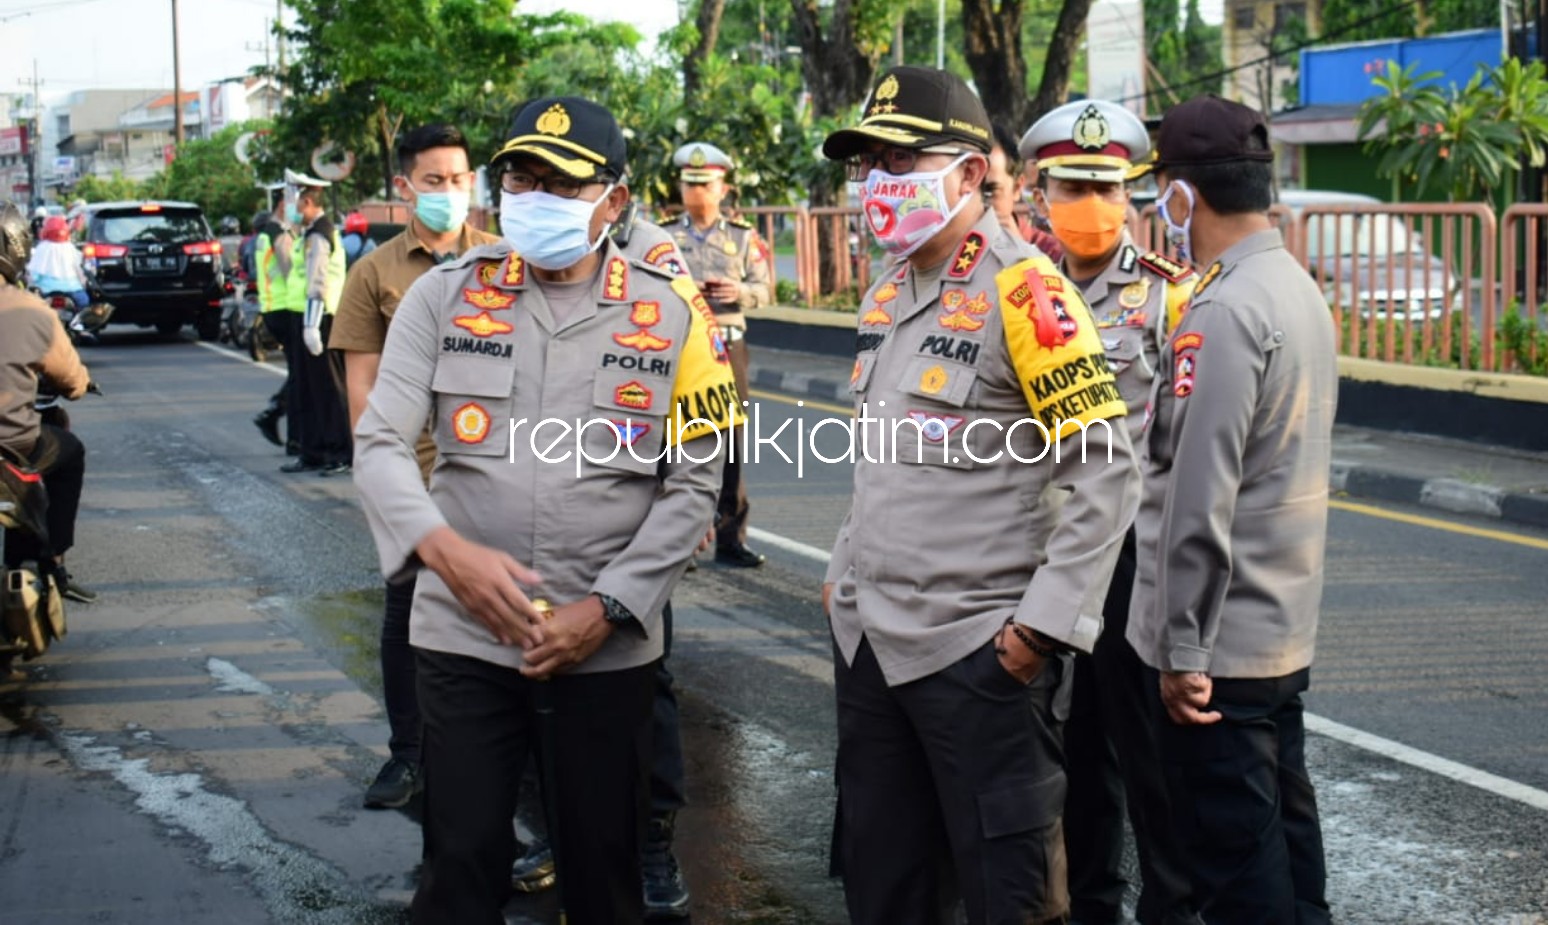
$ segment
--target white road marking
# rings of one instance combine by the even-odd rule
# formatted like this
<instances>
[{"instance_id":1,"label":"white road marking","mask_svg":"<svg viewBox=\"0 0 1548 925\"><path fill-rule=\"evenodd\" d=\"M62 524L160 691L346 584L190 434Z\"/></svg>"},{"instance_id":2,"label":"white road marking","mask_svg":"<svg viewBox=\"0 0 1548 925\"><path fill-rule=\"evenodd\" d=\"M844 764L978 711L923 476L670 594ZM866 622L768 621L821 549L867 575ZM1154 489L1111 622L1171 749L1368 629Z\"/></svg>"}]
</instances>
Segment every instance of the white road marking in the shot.
<instances>
[{"instance_id":1,"label":"white road marking","mask_svg":"<svg viewBox=\"0 0 1548 925\"><path fill-rule=\"evenodd\" d=\"M1306 713L1304 720L1308 731L1358 748L1544 811L1548 811L1548 792L1514 781L1351 727L1312 713ZM828 553L811 545L754 528L749 528L749 537L763 544L826 566L831 557Z\"/></svg>"},{"instance_id":2,"label":"white road marking","mask_svg":"<svg viewBox=\"0 0 1548 925\"><path fill-rule=\"evenodd\" d=\"M209 350L221 356L238 361L279 376L284 376L288 373L285 368L271 366L265 363L259 363L248 357L214 343L202 341L195 341L196 346Z\"/></svg>"},{"instance_id":3,"label":"white road marking","mask_svg":"<svg viewBox=\"0 0 1548 925\"><path fill-rule=\"evenodd\" d=\"M207 672L219 683L215 689L219 692L260 695L271 695L275 692L269 685L244 671L228 661L211 656L206 663Z\"/></svg>"}]
</instances>

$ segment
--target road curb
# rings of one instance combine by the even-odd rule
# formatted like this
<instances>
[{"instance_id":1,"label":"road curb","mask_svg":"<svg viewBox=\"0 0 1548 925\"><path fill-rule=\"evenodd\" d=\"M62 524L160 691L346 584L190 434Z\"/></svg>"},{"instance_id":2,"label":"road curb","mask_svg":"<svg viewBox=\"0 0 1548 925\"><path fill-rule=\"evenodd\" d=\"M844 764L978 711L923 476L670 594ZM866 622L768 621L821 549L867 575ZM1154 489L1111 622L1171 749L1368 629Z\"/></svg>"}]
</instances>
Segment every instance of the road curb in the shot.
<instances>
[{"instance_id":1,"label":"road curb","mask_svg":"<svg viewBox=\"0 0 1548 925\"><path fill-rule=\"evenodd\" d=\"M1334 493L1365 499L1416 505L1449 512L1483 517L1531 527L1548 528L1548 495L1509 492L1500 487L1449 478L1424 479L1398 470L1340 462L1335 458L1330 471L1330 488ZM748 372L754 387L842 403L849 401L847 384L823 378L753 365Z\"/></svg>"}]
</instances>

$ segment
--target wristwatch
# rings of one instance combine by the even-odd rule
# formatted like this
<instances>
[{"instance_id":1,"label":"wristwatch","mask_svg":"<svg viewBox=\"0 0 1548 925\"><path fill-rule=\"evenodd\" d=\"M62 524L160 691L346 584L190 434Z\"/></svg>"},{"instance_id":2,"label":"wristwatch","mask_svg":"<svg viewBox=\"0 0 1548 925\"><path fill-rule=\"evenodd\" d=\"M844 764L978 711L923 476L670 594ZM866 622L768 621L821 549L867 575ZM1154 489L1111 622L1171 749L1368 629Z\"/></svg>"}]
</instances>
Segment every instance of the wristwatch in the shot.
<instances>
[{"instance_id":1,"label":"wristwatch","mask_svg":"<svg viewBox=\"0 0 1548 925\"><path fill-rule=\"evenodd\" d=\"M615 598L606 594L596 593L603 606L605 620L616 628L633 624L638 626L638 621L635 615L623 604Z\"/></svg>"}]
</instances>

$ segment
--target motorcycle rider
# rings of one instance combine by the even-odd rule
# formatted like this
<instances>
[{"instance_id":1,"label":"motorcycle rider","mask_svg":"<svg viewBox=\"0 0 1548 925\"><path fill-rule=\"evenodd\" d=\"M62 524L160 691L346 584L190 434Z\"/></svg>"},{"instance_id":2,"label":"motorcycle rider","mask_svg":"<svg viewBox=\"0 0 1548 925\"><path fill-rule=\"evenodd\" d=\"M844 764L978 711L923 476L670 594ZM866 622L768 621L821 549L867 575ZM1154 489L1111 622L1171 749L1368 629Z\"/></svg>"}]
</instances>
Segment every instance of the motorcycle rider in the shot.
<instances>
[{"instance_id":1,"label":"motorcycle rider","mask_svg":"<svg viewBox=\"0 0 1548 925\"><path fill-rule=\"evenodd\" d=\"M346 258L346 269L352 268L358 259L375 250L377 245L368 235L369 223L363 213L355 210L344 217L342 241Z\"/></svg>"},{"instance_id":2,"label":"motorcycle rider","mask_svg":"<svg viewBox=\"0 0 1548 925\"><path fill-rule=\"evenodd\" d=\"M68 430L42 422L35 406L39 375L47 380L65 397L74 401L87 391L91 380L54 311L19 285L33 247L27 217L11 201L0 204L0 317L0 447L7 456L22 460L42 474L49 501L46 516L50 544L56 564L55 577L61 593L71 600L91 604L98 595L76 581L64 567L64 554L73 546L75 519L85 472L85 449L79 438ZM5 558L7 565L38 556L31 538L7 532Z\"/></svg>"},{"instance_id":3,"label":"motorcycle rider","mask_svg":"<svg viewBox=\"0 0 1548 925\"><path fill-rule=\"evenodd\" d=\"M39 240L26 266L28 276L35 287L44 294L63 293L71 297L77 308L86 308L90 303L87 280L80 251L71 243L67 218L61 216L49 216L43 222Z\"/></svg>"}]
</instances>

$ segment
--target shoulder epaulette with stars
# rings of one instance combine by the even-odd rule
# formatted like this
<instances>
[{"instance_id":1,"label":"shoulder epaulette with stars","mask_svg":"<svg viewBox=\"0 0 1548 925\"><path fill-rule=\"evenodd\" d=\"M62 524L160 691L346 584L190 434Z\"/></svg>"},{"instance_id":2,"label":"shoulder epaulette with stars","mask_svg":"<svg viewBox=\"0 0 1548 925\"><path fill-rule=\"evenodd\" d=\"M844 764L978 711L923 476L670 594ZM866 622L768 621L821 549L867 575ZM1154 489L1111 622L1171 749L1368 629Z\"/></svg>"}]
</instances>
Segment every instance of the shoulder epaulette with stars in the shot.
<instances>
[{"instance_id":1,"label":"shoulder epaulette with stars","mask_svg":"<svg viewBox=\"0 0 1548 925\"><path fill-rule=\"evenodd\" d=\"M970 275L983 255L986 243L985 236L976 230L971 232L964 238L949 264L945 276L954 279L966 278Z\"/></svg>"},{"instance_id":2,"label":"shoulder epaulette with stars","mask_svg":"<svg viewBox=\"0 0 1548 925\"><path fill-rule=\"evenodd\" d=\"M739 217L735 218L728 218L727 223L731 226L746 230L754 230L755 226L744 218Z\"/></svg>"}]
</instances>

